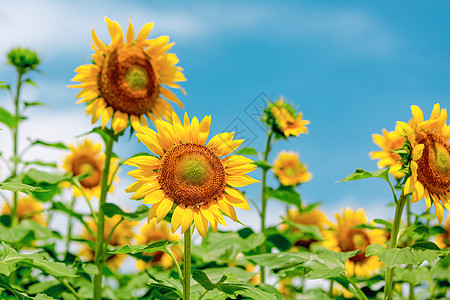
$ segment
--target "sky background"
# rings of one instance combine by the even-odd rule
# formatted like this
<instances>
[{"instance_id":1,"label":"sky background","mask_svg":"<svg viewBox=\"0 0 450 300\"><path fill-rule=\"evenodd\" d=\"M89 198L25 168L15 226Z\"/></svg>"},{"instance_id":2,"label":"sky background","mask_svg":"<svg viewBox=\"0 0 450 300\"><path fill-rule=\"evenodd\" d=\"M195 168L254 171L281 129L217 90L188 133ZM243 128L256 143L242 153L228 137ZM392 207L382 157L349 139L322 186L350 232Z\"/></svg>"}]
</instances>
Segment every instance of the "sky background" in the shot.
<instances>
[{"instance_id":1,"label":"sky background","mask_svg":"<svg viewBox=\"0 0 450 300\"><path fill-rule=\"evenodd\" d=\"M175 90L191 117L212 115L211 136L230 128L238 129L237 137L247 139L245 145L263 151L266 136L255 115L266 99L277 100L282 94L310 122L309 134L276 143L269 158L272 163L281 149L296 151L313 175L313 179L298 188L305 203L322 202L322 208L330 217L342 207L364 208L370 218L393 219L394 211L386 205L392 202L389 188L384 181L377 179L337 183L356 169L377 170L377 162L370 159L367 153L378 150L371 137L372 133L381 133L382 128L393 130L397 120L408 121L411 116L410 105L419 105L428 118L434 103L439 102L443 108L450 105L450 24L449 20L450 2L443 1L353 1L187 1L150 1L6 1L0 0L0 81L16 82L12 67L6 65L6 53L14 46L28 47L37 51L42 60L41 73L32 75L39 88L25 87L22 99L43 101L47 106L29 109L29 120L23 123L21 146L25 145L26 137L73 143L76 136L91 130L90 117L84 116L85 104L75 104L75 97L79 90L67 88L77 66L90 63L92 28L105 43L111 42L103 16L117 20L125 31L131 17L136 33L147 21L155 24L149 38L167 34L176 44L171 50L180 60L187 82L180 84L187 90L187 96ZM132 209L140 205L122 190L134 180L125 174L129 167L120 172L121 181L110 201L118 203L124 208ZM122 159L147 150L126 133L114 150ZM66 153L37 147L27 154L27 158L39 157L43 160L61 160ZM272 199L269 203L268 224L275 224L286 207ZM238 211L238 217L246 224L259 230L260 225L256 209L249 212ZM4 156L11 152L11 137L3 129L0 147ZM260 184L244 189L256 203L260 204ZM0 106L11 108L12 101L5 90L0 90ZM426 207L422 201L414 205L414 210L420 212ZM269 174L269 184L276 186L273 175ZM260 173L254 171L252 176L260 180ZM238 229L241 225L233 224L230 229ZM185 112L176 107L177 114Z\"/></svg>"}]
</instances>

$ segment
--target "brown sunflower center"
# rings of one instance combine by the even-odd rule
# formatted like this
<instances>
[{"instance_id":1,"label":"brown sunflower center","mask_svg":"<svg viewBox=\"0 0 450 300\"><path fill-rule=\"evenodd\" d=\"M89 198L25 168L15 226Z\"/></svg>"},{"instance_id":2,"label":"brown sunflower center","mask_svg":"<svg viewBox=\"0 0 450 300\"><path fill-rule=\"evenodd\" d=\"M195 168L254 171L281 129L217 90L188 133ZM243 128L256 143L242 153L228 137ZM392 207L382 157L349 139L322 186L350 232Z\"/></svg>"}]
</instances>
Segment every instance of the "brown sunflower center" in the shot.
<instances>
[{"instance_id":1,"label":"brown sunflower center","mask_svg":"<svg viewBox=\"0 0 450 300\"><path fill-rule=\"evenodd\" d=\"M168 150L162 157L159 171L160 175L158 176L159 182L166 195L176 203L188 206L198 207L208 203L218 198L222 193L226 185L226 174L221 159L209 149L203 145L195 144L180 144Z\"/></svg>"},{"instance_id":2,"label":"brown sunflower center","mask_svg":"<svg viewBox=\"0 0 450 300\"><path fill-rule=\"evenodd\" d=\"M83 179L80 183L83 187L88 188L93 188L100 185L101 177L101 167L98 161L91 157L86 155L81 155L72 160L72 171L74 176L83 175L87 175L87 177Z\"/></svg>"},{"instance_id":3,"label":"brown sunflower center","mask_svg":"<svg viewBox=\"0 0 450 300\"><path fill-rule=\"evenodd\" d=\"M366 232L360 229L346 229L341 232L339 239L339 246L343 252L349 251L360 250L364 250L355 256L350 258L350 261L357 262L362 262L366 260L365 251L364 251L369 244L370 246L370 241L369 237Z\"/></svg>"},{"instance_id":4,"label":"brown sunflower center","mask_svg":"<svg viewBox=\"0 0 450 300\"><path fill-rule=\"evenodd\" d=\"M160 84L159 77L149 56L140 48L135 46L116 49L107 55L98 78L98 84L100 92L102 96L108 104L116 110L129 114L138 115L150 112L159 94Z\"/></svg>"},{"instance_id":5,"label":"brown sunflower center","mask_svg":"<svg viewBox=\"0 0 450 300\"><path fill-rule=\"evenodd\" d=\"M417 175L419 180L429 192L438 195L444 194L450 190L450 147L448 143L446 143L442 137L434 133L427 133L423 132L417 135L416 140L418 144L424 144L424 149L422 155L417 162L418 166Z\"/></svg>"}]
</instances>

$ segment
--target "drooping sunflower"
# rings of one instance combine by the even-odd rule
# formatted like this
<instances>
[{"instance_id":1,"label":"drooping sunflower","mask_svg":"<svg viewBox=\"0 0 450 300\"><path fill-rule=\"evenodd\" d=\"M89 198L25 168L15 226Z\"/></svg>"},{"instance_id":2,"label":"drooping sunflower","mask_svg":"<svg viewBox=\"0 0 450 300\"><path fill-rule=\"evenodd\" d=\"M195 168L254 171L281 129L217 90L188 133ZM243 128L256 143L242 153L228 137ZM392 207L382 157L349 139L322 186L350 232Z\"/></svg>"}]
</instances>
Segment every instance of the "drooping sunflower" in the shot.
<instances>
[{"instance_id":1,"label":"drooping sunflower","mask_svg":"<svg viewBox=\"0 0 450 300\"><path fill-rule=\"evenodd\" d=\"M30 219L46 227L47 223L42 213L43 209L42 204L32 197L30 195L29 197L19 198L17 204L17 214L19 222L25 219ZM9 206L5 204L2 209L2 213L6 215L11 215L11 210Z\"/></svg>"},{"instance_id":2,"label":"drooping sunflower","mask_svg":"<svg viewBox=\"0 0 450 300\"><path fill-rule=\"evenodd\" d=\"M133 229L137 223L136 221L123 220L114 230L109 241L109 245L113 247L119 247L131 243L135 236ZM116 215L111 218L105 218L104 240L105 242L114 227L120 220L121 216ZM113 254L107 258L106 263L110 268L115 270L119 268L126 255L122 254ZM84 258L87 261L93 261L95 257L95 249L87 244L85 244L80 251L80 256ZM83 239L95 242L96 238L88 231L85 228L81 235ZM89 220L87 223L89 227L94 233L97 232L97 226L93 220Z\"/></svg>"},{"instance_id":3,"label":"drooping sunflower","mask_svg":"<svg viewBox=\"0 0 450 300\"><path fill-rule=\"evenodd\" d=\"M290 103L284 102L284 98L282 95L279 100L273 103L269 103L268 107L264 111L264 121L267 125L271 127L273 131L281 137L286 138L290 136L299 136L299 134L307 134L308 132L306 126L311 122L307 120L303 120L303 116L301 112L297 113Z\"/></svg>"},{"instance_id":4,"label":"drooping sunflower","mask_svg":"<svg viewBox=\"0 0 450 300\"><path fill-rule=\"evenodd\" d=\"M145 224L141 229L141 233L135 237L138 245L147 245L160 240L179 241L180 239L178 235L175 235L170 232L170 228L168 223L163 220L158 225L155 219L152 219L149 223ZM141 270L145 270L152 266L161 266L165 269L172 267L174 263L172 259L168 254L161 251L150 253L142 253L145 255L150 255L154 257L148 262L144 262L143 260L137 260L137 268ZM173 255L180 263L183 255L180 245L172 245L171 250Z\"/></svg>"},{"instance_id":5,"label":"drooping sunflower","mask_svg":"<svg viewBox=\"0 0 450 300\"><path fill-rule=\"evenodd\" d=\"M436 241L437 245L441 248L450 248L450 216L448 216L444 226L445 232L436 236Z\"/></svg>"},{"instance_id":6,"label":"drooping sunflower","mask_svg":"<svg viewBox=\"0 0 450 300\"><path fill-rule=\"evenodd\" d=\"M174 124L161 120L155 120L157 132L142 126L142 132L135 134L149 149L160 157L146 156L138 156L130 159L125 163L139 168L127 173L138 180L127 188L125 192L133 192L131 199L139 199L144 197L143 203L153 205L150 209L148 219L156 218L159 223L175 205L171 221L171 228L174 233L181 225L181 233L184 233L193 221L200 235L206 237L208 222L215 233L219 224L226 225L222 212L237 223L237 218L234 207L250 210L249 204L244 197L235 187L241 187L258 181L245 174L257 168L251 159L238 155L232 155L222 158L220 157L230 154L242 144L243 140L233 140L234 133L220 133L212 138L206 143L208 137L211 120L211 116L205 116L201 122L195 117L190 121L186 112L183 125L177 115L173 112L172 119Z\"/></svg>"},{"instance_id":7,"label":"drooping sunflower","mask_svg":"<svg viewBox=\"0 0 450 300\"><path fill-rule=\"evenodd\" d=\"M342 215L335 214L337 224L332 224L331 229L323 232L324 238L323 245L333 251L340 252L344 252L356 250L364 250L348 260L345 265L348 276L368 277L375 273L383 265L376 256L365 257L365 251L366 247L372 244L383 244L386 240L385 231L380 229L358 229L353 227L367 223L367 219L362 209L355 211L348 209L342 211Z\"/></svg>"},{"instance_id":8,"label":"drooping sunflower","mask_svg":"<svg viewBox=\"0 0 450 300\"><path fill-rule=\"evenodd\" d=\"M398 124L395 131L391 131L389 132L385 129L383 129L383 135L377 134L373 134L372 136L374 143L378 145L382 150L370 152L371 159L380 159L378 163L379 168L389 167L389 171L394 177L398 179L404 177L406 174L400 171L402 167L403 163L400 161L401 159L400 155L392 151L402 148L402 147L406 139L403 135L398 133Z\"/></svg>"},{"instance_id":9,"label":"drooping sunflower","mask_svg":"<svg viewBox=\"0 0 450 300\"><path fill-rule=\"evenodd\" d=\"M289 151L281 151L278 157L274 163L274 172L277 177L282 185L287 186L295 186L301 183L307 182L312 178L312 174L307 171L306 167L299 159L299 154Z\"/></svg>"},{"instance_id":10,"label":"drooping sunflower","mask_svg":"<svg viewBox=\"0 0 450 300\"><path fill-rule=\"evenodd\" d=\"M64 159L63 167L69 174L73 174L75 176L87 174L87 177L80 181L81 186L85 194L90 200L92 196L100 197L101 189L101 182L102 172L104 165L105 157L104 153L100 154L102 147L101 143L94 144L91 140L85 139L81 144L75 145L69 145L71 152ZM111 160L109 176L110 176L109 181L113 177L113 171L118 165L117 158L112 158ZM75 186L73 188L74 195L78 197L82 195L81 191ZM114 180L116 181L119 179L115 175ZM111 191L113 190L113 186L111 186Z\"/></svg>"},{"instance_id":11,"label":"drooping sunflower","mask_svg":"<svg viewBox=\"0 0 450 300\"><path fill-rule=\"evenodd\" d=\"M161 117L170 118L173 109L166 100L174 102L183 108L183 104L168 87L180 89L185 92L176 82L185 81L181 66L176 66L178 59L175 54L166 52L175 44L169 42L169 36L163 36L149 40L147 38L153 26L153 22L145 24L134 40L134 28L130 19L125 42L121 26L116 22L104 17L112 40L109 45L105 45L97 36L93 29L92 36L93 42L92 47L95 52L92 56L93 64L79 66L75 71L79 73L71 80L81 84L69 86L69 87L82 88L76 99L81 99L76 103L87 102L86 113L92 115L92 123L96 122L101 116L102 128L112 119L112 127L115 133L122 131L130 124L137 132L142 125L148 125L145 116L152 120Z\"/></svg>"},{"instance_id":12,"label":"drooping sunflower","mask_svg":"<svg viewBox=\"0 0 450 300\"><path fill-rule=\"evenodd\" d=\"M312 209L307 211L300 211L297 209L293 209L289 210L287 215L287 219L297 224L304 225L316 226L322 234L325 229L327 225L330 223L324 213L317 208ZM294 246L299 247L309 248L313 242L318 242L318 240L314 239L309 236L301 235L298 229L293 227L289 229L293 231L291 236L295 238ZM287 226L284 230L288 230Z\"/></svg>"},{"instance_id":13,"label":"drooping sunflower","mask_svg":"<svg viewBox=\"0 0 450 300\"><path fill-rule=\"evenodd\" d=\"M406 158L408 167L406 173L411 173L406 181L404 187L404 194L412 193L411 200L413 203L425 198L427 211L433 202L439 222L442 223L444 214L442 205L450 211L450 126L446 125L447 117L447 109L441 109L438 102L434 106L429 120L424 120L423 111L416 105L411 106L413 118L409 124L401 121L397 122L399 126L399 131L409 140L405 150L409 152Z\"/></svg>"}]
</instances>

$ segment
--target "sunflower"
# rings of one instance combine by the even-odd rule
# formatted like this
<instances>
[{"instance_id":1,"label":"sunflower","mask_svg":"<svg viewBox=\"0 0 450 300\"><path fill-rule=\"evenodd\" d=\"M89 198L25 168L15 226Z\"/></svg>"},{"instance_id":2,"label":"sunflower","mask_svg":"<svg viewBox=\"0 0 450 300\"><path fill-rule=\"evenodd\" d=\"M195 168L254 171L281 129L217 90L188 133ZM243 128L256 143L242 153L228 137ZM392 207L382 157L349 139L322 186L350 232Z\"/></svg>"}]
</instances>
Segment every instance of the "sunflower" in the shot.
<instances>
[{"instance_id":1,"label":"sunflower","mask_svg":"<svg viewBox=\"0 0 450 300\"><path fill-rule=\"evenodd\" d=\"M238 155L232 155L224 158L220 157L231 153L241 145L244 140L233 140L234 133L221 133L215 136L206 144L211 120L211 116L205 116L201 122L195 117L190 121L186 112L183 125L177 115L173 113L172 118L173 124L160 119L155 120L157 132L142 126L142 132L135 134L147 147L159 157L147 156L138 156L130 159L125 163L139 168L127 173L138 180L127 188L125 192L135 192L130 199L138 199L145 197L142 203L153 204L149 212L148 221L155 217L159 223L175 205L171 221L171 228L174 233L181 225L181 233L184 233L193 221L200 235L206 237L208 222L215 233L219 224L226 225L222 212L234 221L238 221L234 207L250 210L249 204L242 194L233 187L241 187L258 181L245 174L257 168L251 159Z\"/></svg>"},{"instance_id":2,"label":"sunflower","mask_svg":"<svg viewBox=\"0 0 450 300\"><path fill-rule=\"evenodd\" d=\"M17 206L17 213L19 222L25 219L30 219L46 227L47 223L42 215L43 209L41 204L36 200L30 196L28 197L18 199ZM2 213L6 215L11 215L11 210L9 206L5 204L3 207Z\"/></svg>"},{"instance_id":3,"label":"sunflower","mask_svg":"<svg viewBox=\"0 0 450 300\"><path fill-rule=\"evenodd\" d=\"M441 248L450 248L450 216L448 216L444 226L445 232L436 236L436 241L437 245Z\"/></svg>"},{"instance_id":4,"label":"sunflower","mask_svg":"<svg viewBox=\"0 0 450 300\"><path fill-rule=\"evenodd\" d=\"M405 147L408 152L407 161L410 175L406 181L404 187L404 195L412 193L411 200L413 203L425 198L427 211L433 202L439 222L442 223L444 214L442 204L450 211L450 126L446 126L447 116L447 109L440 109L439 102L434 106L429 120L424 121L423 111L416 105L411 106L413 118L409 124L399 121L399 131L408 139L408 145Z\"/></svg>"},{"instance_id":5,"label":"sunflower","mask_svg":"<svg viewBox=\"0 0 450 300\"><path fill-rule=\"evenodd\" d=\"M379 168L389 167L389 171L395 178L399 179L405 176L405 173L401 172L400 170L403 164L400 160L401 159L400 155L394 152L393 151L401 148L406 140L404 136L398 133L398 124L395 131L391 131L389 132L385 129L383 129L383 135L377 134L372 134L373 142L376 144L383 150L379 151L374 151L369 153L372 159L381 159L378 163Z\"/></svg>"},{"instance_id":6,"label":"sunflower","mask_svg":"<svg viewBox=\"0 0 450 300\"><path fill-rule=\"evenodd\" d=\"M322 233L325 229L328 223L330 223L324 213L316 208L311 209L313 210L304 211L300 211L297 209L289 210L287 215L287 219L297 224L312 226L316 226ZM300 236L300 239L296 240L294 244L295 246L300 247L309 248L312 243L318 241L308 236ZM291 227L293 235L299 234L299 230L295 227ZM287 228L284 229L287 230Z\"/></svg>"},{"instance_id":7,"label":"sunflower","mask_svg":"<svg viewBox=\"0 0 450 300\"><path fill-rule=\"evenodd\" d=\"M72 153L66 156L62 167L70 174L76 176L85 174L87 175L80 183L84 193L90 200L93 196L100 197L101 189L101 183L102 171L104 164L105 154L100 154L102 146L100 143L96 144L86 138L81 144L76 145L68 145ZM113 171L117 166L117 158L112 158L110 166L110 180L113 175ZM79 196L83 195L77 187L73 187L74 195ZM113 179L117 181L117 175ZM111 185L111 192L113 188Z\"/></svg>"},{"instance_id":8,"label":"sunflower","mask_svg":"<svg viewBox=\"0 0 450 300\"><path fill-rule=\"evenodd\" d=\"M133 221L123 220L115 229L112 234L109 241L109 245L113 247L118 247L123 246L130 243L135 236L135 235L132 229L136 226L137 222ZM111 218L105 218L105 223L104 238L105 242L114 226L121 220L121 216L116 215ZM107 258L106 262L109 267L115 270L120 266L126 255L122 254L113 254ZM95 256L95 251L92 247L87 244L86 243L80 251L80 256L89 261L93 261ZM95 243L96 239L90 232L85 229L81 234L82 238ZM93 220L89 220L87 223L89 227L93 232L97 232L97 226Z\"/></svg>"},{"instance_id":9,"label":"sunflower","mask_svg":"<svg viewBox=\"0 0 450 300\"><path fill-rule=\"evenodd\" d=\"M141 229L141 234L136 236L136 240L139 245L147 245L160 240L179 241L180 239L178 235L173 235L170 231L169 224L163 220L157 225L155 218L148 223L144 225ZM165 269L172 267L174 263L172 259L168 254L161 251L159 251L152 253L142 253L145 255L150 255L154 257L147 263L142 260L137 261L137 265L138 269L143 270L147 269L152 266L161 266ZM183 255L182 251L179 245L174 245L170 248L176 260L180 262Z\"/></svg>"},{"instance_id":10,"label":"sunflower","mask_svg":"<svg viewBox=\"0 0 450 300\"><path fill-rule=\"evenodd\" d=\"M382 264L376 256L365 257L365 251L366 247L372 244L383 244L386 240L384 230L378 229L360 229L354 228L355 226L367 223L367 219L362 209L355 212L350 209L342 210L342 215L335 214L337 221L336 225L332 224L331 230L322 232L324 233L324 240L323 245L333 251L340 252L344 252L356 250L364 250L348 260L345 265L348 275L351 276L355 275L359 277L369 277L378 270Z\"/></svg>"},{"instance_id":11,"label":"sunflower","mask_svg":"<svg viewBox=\"0 0 450 300\"><path fill-rule=\"evenodd\" d=\"M274 172L277 177L282 185L287 186L295 186L301 183L307 182L312 178L312 174L308 172L304 164L300 162L298 153L291 152L281 151L278 157L274 163Z\"/></svg>"},{"instance_id":12,"label":"sunflower","mask_svg":"<svg viewBox=\"0 0 450 300\"><path fill-rule=\"evenodd\" d=\"M264 118L264 122L271 127L276 134L281 137L286 138L290 136L299 136L299 134L305 134L309 132L306 127L310 122L310 121L302 119L302 113L296 113L294 108L288 103L284 103L284 98L282 95L279 100L273 103L269 103L268 107L264 111L265 115Z\"/></svg>"},{"instance_id":13,"label":"sunflower","mask_svg":"<svg viewBox=\"0 0 450 300\"><path fill-rule=\"evenodd\" d=\"M185 92L176 82L185 81L181 67L176 66L178 59L174 53L166 53L175 43L168 43L169 37L163 36L150 40L146 40L153 26L153 23L146 23L134 40L134 25L130 22L126 34L126 41L124 42L123 32L119 24L104 17L112 40L108 46L103 43L92 29L93 49L93 64L79 66L75 70L78 74L71 80L81 84L69 86L69 87L82 88L76 99L81 99L76 103L87 102L86 113L92 115L92 123L95 123L101 116L102 128L112 119L112 127L115 133L122 131L130 124L137 132L142 125L147 126L146 116L151 120L162 117L169 118L173 110L171 106L166 100L174 102L183 108L183 105L168 87L173 88L178 88Z\"/></svg>"}]
</instances>

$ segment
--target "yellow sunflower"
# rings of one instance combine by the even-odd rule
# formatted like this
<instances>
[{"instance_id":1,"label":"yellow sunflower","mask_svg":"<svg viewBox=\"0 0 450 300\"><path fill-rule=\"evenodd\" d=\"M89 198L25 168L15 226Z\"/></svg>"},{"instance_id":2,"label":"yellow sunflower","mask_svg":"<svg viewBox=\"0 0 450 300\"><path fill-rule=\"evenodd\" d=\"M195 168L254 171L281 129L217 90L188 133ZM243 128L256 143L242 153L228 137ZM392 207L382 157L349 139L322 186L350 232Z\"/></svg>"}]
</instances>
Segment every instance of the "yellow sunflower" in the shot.
<instances>
[{"instance_id":1,"label":"yellow sunflower","mask_svg":"<svg viewBox=\"0 0 450 300\"><path fill-rule=\"evenodd\" d=\"M178 235L171 234L169 224L163 220L158 225L155 218L148 223L144 225L141 229L141 234L136 236L137 244L142 245L147 245L160 240L179 241L180 239ZM145 255L152 255L153 259L147 263L141 260L138 260L137 265L138 269L143 270L147 269L152 266L161 266L165 269L168 269L173 266L174 263L171 257L167 254L161 251L150 253L142 253ZM172 253L177 261L181 262L183 254L180 245L173 245L171 248Z\"/></svg>"},{"instance_id":2,"label":"yellow sunflower","mask_svg":"<svg viewBox=\"0 0 450 300\"><path fill-rule=\"evenodd\" d=\"M288 103L284 102L284 98L282 95L277 102L270 103L267 109L265 109L265 123L272 127L275 132L285 138L291 136L299 136L299 134L307 134L308 132L306 127L310 122L310 121L302 119L302 113L296 113L294 108Z\"/></svg>"},{"instance_id":3,"label":"yellow sunflower","mask_svg":"<svg viewBox=\"0 0 450 300\"><path fill-rule=\"evenodd\" d=\"M100 154L102 146L100 143L96 144L86 138L81 144L76 145L68 145L72 153L66 156L62 167L70 174L76 176L84 174L88 175L87 177L80 181L81 186L86 196L90 199L94 196L98 198L100 197L101 189L101 180L105 157L104 153ZM110 176L109 180L111 180L114 171L117 167L117 158L112 158L111 160L109 176ZM82 195L81 191L77 187L73 187L74 195L78 197ZM119 179L115 175L114 180L116 181ZM113 190L113 186L111 186L111 191Z\"/></svg>"},{"instance_id":4,"label":"yellow sunflower","mask_svg":"<svg viewBox=\"0 0 450 300\"><path fill-rule=\"evenodd\" d=\"M76 103L87 102L86 113L92 115L92 123L95 123L101 116L102 128L112 119L112 127L115 133L122 131L128 126L129 122L137 132L142 125L147 126L146 116L151 120L162 117L169 118L173 110L171 106L166 100L174 102L183 108L183 104L168 87L173 88L178 88L185 92L176 82L185 81L181 67L176 66L178 59L174 53L166 53L175 43L168 43L170 37L164 36L149 40L147 38L153 26L153 23L146 23L134 40L134 28L130 20L126 35L126 42L121 28L117 22L104 17L112 40L109 46L105 45L97 36L94 30L92 30L93 47L93 64L79 66L75 71L79 73L71 80L81 84L69 86L69 87L82 88L76 99L81 99Z\"/></svg>"},{"instance_id":5,"label":"yellow sunflower","mask_svg":"<svg viewBox=\"0 0 450 300\"><path fill-rule=\"evenodd\" d=\"M389 171L394 177L398 179L404 177L405 173L401 172L400 170L403 164L400 160L401 159L400 155L392 151L402 148L403 144L406 140L404 136L398 133L398 124L395 131L388 132L386 129L383 129L383 135L377 134L372 135L374 143L378 145L382 150L370 152L371 159L381 159L378 163L379 168L389 167Z\"/></svg>"},{"instance_id":6,"label":"yellow sunflower","mask_svg":"<svg viewBox=\"0 0 450 300\"><path fill-rule=\"evenodd\" d=\"M450 211L450 126L446 126L447 116L447 109L440 109L439 103L434 105L430 118L431 119L424 121L423 111L416 105L411 106L413 119L409 124L400 121L398 122L401 134L405 135L409 143L407 149L410 150L409 162L410 176L405 182L404 189L405 194L412 193L411 200L413 203L425 198L427 211L429 209L433 200L439 223L442 223L444 214L442 204Z\"/></svg>"},{"instance_id":7,"label":"yellow sunflower","mask_svg":"<svg viewBox=\"0 0 450 300\"><path fill-rule=\"evenodd\" d=\"M445 232L436 236L436 241L437 245L441 248L450 248L450 216L448 216L444 226Z\"/></svg>"},{"instance_id":8,"label":"yellow sunflower","mask_svg":"<svg viewBox=\"0 0 450 300\"><path fill-rule=\"evenodd\" d=\"M28 196L30 197L19 198L17 204L17 213L19 222L25 219L30 219L46 227L47 223L42 213L43 209L42 204L33 198L34 197ZM11 210L9 206L5 204L3 207L2 213L6 215L11 215Z\"/></svg>"},{"instance_id":9,"label":"yellow sunflower","mask_svg":"<svg viewBox=\"0 0 450 300\"><path fill-rule=\"evenodd\" d=\"M274 163L274 172L277 177L282 185L287 186L295 186L301 183L307 182L312 178L312 174L308 172L304 164L300 162L298 153L291 152L281 151L278 157Z\"/></svg>"},{"instance_id":10,"label":"yellow sunflower","mask_svg":"<svg viewBox=\"0 0 450 300\"><path fill-rule=\"evenodd\" d=\"M326 226L330 223L324 213L315 207L314 209L308 211L302 212L297 209L289 210L288 212L287 219L297 224L304 225L309 225L316 226L322 233L326 228ZM314 242L318 241L312 238L308 239L301 239L295 242L294 246L308 248ZM298 233L299 231L297 228L293 227L292 230L293 233ZM284 229L287 230L287 228Z\"/></svg>"},{"instance_id":11,"label":"yellow sunflower","mask_svg":"<svg viewBox=\"0 0 450 300\"><path fill-rule=\"evenodd\" d=\"M348 276L368 277L374 274L383 265L376 256L365 257L365 251L366 247L372 244L383 244L386 240L385 231L380 229L356 229L355 226L367 223L367 219L362 209L355 212L350 209L342 210L342 215L336 214L337 224L331 226L331 230L322 232L324 233L324 240L323 245L333 251L340 252L344 252L356 250L364 250L348 260L345 265Z\"/></svg>"},{"instance_id":12,"label":"yellow sunflower","mask_svg":"<svg viewBox=\"0 0 450 300\"><path fill-rule=\"evenodd\" d=\"M142 132L135 134L149 149L160 157L146 156L138 156L130 159L125 163L139 168L127 173L138 180L127 188L125 192L135 192L130 199L139 199L145 196L143 203L153 205L150 209L148 219L156 218L159 223L175 205L171 221L171 228L174 233L181 225L181 233L184 233L193 221L200 234L205 238L209 223L215 233L219 223L226 225L222 212L237 223L235 207L250 210L249 204L242 194L235 187L241 187L258 181L245 174L257 168L251 159L238 155L232 155L224 158L220 157L231 153L241 145L244 140L233 140L234 133L221 133L215 136L207 143L211 120L211 116L205 116L201 122L195 117L190 121L186 112L183 125L177 115L173 112L172 119L174 124L161 120L155 120L157 132L142 126Z\"/></svg>"},{"instance_id":13,"label":"yellow sunflower","mask_svg":"<svg viewBox=\"0 0 450 300\"><path fill-rule=\"evenodd\" d=\"M132 228L136 226L137 222L133 221L123 220L115 229L111 236L109 241L109 245L113 247L118 247L130 244L135 236ZM111 231L116 224L120 221L121 217L116 215L111 218L105 218L104 240L106 241ZM122 254L113 254L107 258L106 264L112 269L116 269L120 266L126 255ZM93 261L95 257L95 250L86 243L80 251L80 256L89 261ZM81 235L83 239L95 242L96 238L88 231L85 228ZM97 226L93 220L87 222L89 227L93 232L97 232Z\"/></svg>"}]
</instances>

